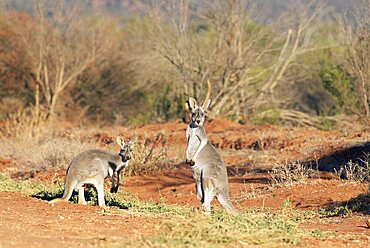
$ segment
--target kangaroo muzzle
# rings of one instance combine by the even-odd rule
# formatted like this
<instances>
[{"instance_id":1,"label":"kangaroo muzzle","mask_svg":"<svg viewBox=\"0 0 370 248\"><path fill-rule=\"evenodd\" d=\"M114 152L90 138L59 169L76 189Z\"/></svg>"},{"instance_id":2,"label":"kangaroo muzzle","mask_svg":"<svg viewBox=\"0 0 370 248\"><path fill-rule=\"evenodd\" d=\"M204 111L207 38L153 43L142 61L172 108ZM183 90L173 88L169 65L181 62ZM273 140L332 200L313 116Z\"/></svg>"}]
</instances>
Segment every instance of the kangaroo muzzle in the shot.
<instances>
[{"instance_id":1,"label":"kangaroo muzzle","mask_svg":"<svg viewBox=\"0 0 370 248\"><path fill-rule=\"evenodd\" d=\"M126 162L131 159L131 156L130 155L126 155L121 153L118 155L120 155L122 162Z\"/></svg>"}]
</instances>

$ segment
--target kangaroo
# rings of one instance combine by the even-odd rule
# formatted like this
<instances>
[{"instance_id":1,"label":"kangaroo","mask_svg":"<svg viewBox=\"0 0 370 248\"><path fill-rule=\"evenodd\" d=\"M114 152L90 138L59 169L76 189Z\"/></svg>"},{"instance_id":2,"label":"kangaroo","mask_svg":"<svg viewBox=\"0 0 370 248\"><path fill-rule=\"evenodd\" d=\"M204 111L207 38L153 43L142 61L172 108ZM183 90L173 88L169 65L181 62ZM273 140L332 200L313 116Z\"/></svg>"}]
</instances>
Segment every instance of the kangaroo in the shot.
<instances>
[{"instance_id":1,"label":"kangaroo","mask_svg":"<svg viewBox=\"0 0 370 248\"><path fill-rule=\"evenodd\" d=\"M192 114L191 122L186 131L187 141L186 162L192 167L193 177L196 182L195 186L197 199L201 202L206 214L211 214L211 202L215 195L218 201L227 212L233 215L238 215L239 213L232 204L229 197L227 172L225 164L218 152L208 139L203 125L206 118L206 111L210 105L211 101L210 98L200 106L197 105L197 101L191 97L189 99L189 104L191 108Z\"/></svg>"},{"instance_id":2,"label":"kangaroo","mask_svg":"<svg viewBox=\"0 0 370 248\"><path fill-rule=\"evenodd\" d=\"M98 205L101 207L105 207L104 192L104 179L111 176L112 182L111 192L115 194L118 190L120 178L120 172L127 167L132 155L132 150L133 144L130 140L127 144L121 136L117 136L117 142L120 146L120 151L118 154L98 149L93 149L82 152L73 159L68 168L67 171L64 194L61 198L54 199L48 202L50 204L69 200L74 190L79 190L78 203L85 205L87 204L84 196L84 184L91 184L95 186L98 194ZM114 181L115 173L117 177L116 185Z\"/></svg>"}]
</instances>

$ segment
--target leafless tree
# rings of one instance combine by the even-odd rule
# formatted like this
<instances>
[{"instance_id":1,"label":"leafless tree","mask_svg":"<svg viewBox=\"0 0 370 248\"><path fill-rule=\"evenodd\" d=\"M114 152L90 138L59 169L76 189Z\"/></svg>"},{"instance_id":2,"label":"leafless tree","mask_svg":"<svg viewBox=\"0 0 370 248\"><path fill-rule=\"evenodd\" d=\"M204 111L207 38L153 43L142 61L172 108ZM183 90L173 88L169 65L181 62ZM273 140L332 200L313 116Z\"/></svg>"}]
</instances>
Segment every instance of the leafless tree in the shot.
<instances>
[{"instance_id":1,"label":"leafless tree","mask_svg":"<svg viewBox=\"0 0 370 248\"><path fill-rule=\"evenodd\" d=\"M77 77L89 66L101 59L110 48L109 36L106 35L106 30L110 28L102 21L89 22L88 18L81 17L81 11L77 4L72 5L68 4L64 1L54 1L51 3L47 1L35 1L35 5L34 14L31 21L25 22L16 18L9 18L9 21L22 41L29 58L31 75L36 84L35 90L36 108L38 109L41 99L45 104L48 111L48 117L55 117L57 104L62 92L66 90L68 86L76 82Z\"/></svg>"},{"instance_id":2,"label":"leafless tree","mask_svg":"<svg viewBox=\"0 0 370 248\"><path fill-rule=\"evenodd\" d=\"M156 23L154 49L177 70L181 78L183 91L188 95L204 98L210 95L214 99L212 109L214 114L230 115L241 112L241 108L252 92L244 91L246 87L254 88L253 83L272 69L269 65L264 68L262 58L273 51L272 46L275 40L271 35L270 30L255 26L251 19L245 15L246 1L231 0L210 2L206 7L207 11L203 9L196 10L189 0L171 1L165 7L157 4L155 17ZM195 16L200 24L194 24L190 19ZM260 66L257 72L252 70Z\"/></svg>"},{"instance_id":3,"label":"leafless tree","mask_svg":"<svg viewBox=\"0 0 370 248\"><path fill-rule=\"evenodd\" d=\"M272 24L268 28L254 22L246 13L253 12L254 5L250 1L244 0L211 1L204 9L194 10L191 0L182 0L180 1L169 1L168 6L156 5L155 22L156 23L154 49L175 68L181 77L182 84L185 94L203 98L207 95L211 95L214 100L211 108L214 115L233 116L241 115L249 108L251 112L265 103L274 101L274 90L282 81L288 68L300 55L328 47L312 45L311 37L315 30L314 25L321 13L322 5L316 0L312 0L308 4L294 3L295 8L290 10L279 19L279 23ZM191 20L195 17L200 24L195 24Z\"/></svg>"}]
</instances>

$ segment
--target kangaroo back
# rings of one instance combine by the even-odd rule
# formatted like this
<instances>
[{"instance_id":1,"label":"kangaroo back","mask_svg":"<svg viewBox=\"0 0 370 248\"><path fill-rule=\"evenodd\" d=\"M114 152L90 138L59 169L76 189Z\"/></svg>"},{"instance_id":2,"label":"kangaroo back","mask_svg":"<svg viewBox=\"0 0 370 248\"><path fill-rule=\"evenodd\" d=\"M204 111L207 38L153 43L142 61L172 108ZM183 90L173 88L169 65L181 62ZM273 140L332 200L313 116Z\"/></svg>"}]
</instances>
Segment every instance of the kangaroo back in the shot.
<instances>
[{"instance_id":1,"label":"kangaroo back","mask_svg":"<svg viewBox=\"0 0 370 248\"><path fill-rule=\"evenodd\" d=\"M84 184L93 184L97 190L98 194L98 202L99 206L105 206L104 193L104 179L109 176L112 178L112 184L111 191L115 193L118 191L121 170L128 166L128 163L132 156L132 150L133 142L131 141L125 143L123 138L117 135L117 142L120 146L120 150L119 153L114 153L98 149L93 149L85 151L76 156L72 161L66 172L66 180L64 193L62 197L49 201L50 204L62 201L68 201L70 198L74 190L79 190L79 203L86 204L84 193ZM116 184L114 178L116 173L117 177Z\"/></svg>"}]
</instances>

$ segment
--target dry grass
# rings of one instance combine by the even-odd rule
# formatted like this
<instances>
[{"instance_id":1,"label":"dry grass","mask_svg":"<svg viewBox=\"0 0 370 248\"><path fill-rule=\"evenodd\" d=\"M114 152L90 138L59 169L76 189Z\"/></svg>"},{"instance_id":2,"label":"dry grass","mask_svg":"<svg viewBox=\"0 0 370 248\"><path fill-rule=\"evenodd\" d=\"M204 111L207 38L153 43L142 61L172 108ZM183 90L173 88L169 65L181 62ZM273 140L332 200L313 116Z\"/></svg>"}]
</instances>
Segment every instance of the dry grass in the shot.
<instances>
[{"instance_id":1,"label":"dry grass","mask_svg":"<svg viewBox=\"0 0 370 248\"><path fill-rule=\"evenodd\" d=\"M66 169L73 158L80 153L88 149L95 148L99 148L99 145L86 134L82 134L80 130L76 129L74 130L58 132L45 127L38 133L37 137L24 136L20 135L16 137L0 138L0 157L12 159L16 161L18 171L26 172L37 171L43 171L52 168L62 168ZM133 153L133 158L128 167L125 173L129 175L135 175L154 172L160 169L167 168L170 163L164 161L168 160L165 146L163 146L164 141L163 136L159 135L153 140L146 138L136 140Z\"/></svg>"},{"instance_id":2,"label":"dry grass","mask_svg":"<svg viewBox=\"0 0 370 248\"><path fill-rule=\"evenodd\" d=\"M276 187L287 186L292 186L292 185L304 182L314 171L312 168L299 162L291 162L293 163L278 164L274 165L272 169L269 173L271 178L271 185Z\"/></svg>"},{"instance_id":3,"label":"dry grass","mask_svg":"<svg viewBox=\"0 0 370 248\"><path fill-rule=\"evenodd\" d=\"M340 177L344 177L350 181L357 182L363 182L370 181L370 168L368 155L366 159L366 160L362 161L362 162L361 166L359 163L355 163L351 161L341 166L339 170L336 170L336 174Z\"/></svg>"},{"instance_id":4,"label":"dry grass","mask_svg":"<svg viewBox=\"0 0 370 248\"><path fill-rule=\"evenodd\" d=\"M0 129L2 136L9 137L23 137L27 136L27 138L36 138L40 135L42 135L44 126L47 125L47 112L39 108L31 107L29 108L21 108L9 115L5 123L5 129L1 130Z\"/></svg>"},{"instance_id":5,"label":"dry grass","mask_svg":"<svg viewBox=\"0 0 370 248\"><path fill-rule=\"evenodd\" d=\"M56 129L50 121L46 121L46 112L35 108L30 108L20 110L7 118L5 128L1 131L0 146L0 157L7 158L14 160L19 172L43 171L53 167L64 168L66 169L74 156L87 149L94 147L94 145L90 139L81 133L79 129L69 130Z\"/></svg>"},{"instance_id":6,"label":"dry grass","mask_svg":"<svg viewBox=\"0 0 370 248\"><path fill-rule=\"evenodd\" d=\"M14 160L18 166L17 169L20 171L41 171L53 167L67 168L70 162L76 155L85 150L94 147L92 143L89 140L81 138L77 130L72 131L66 138L52 129L45 126L44 127L39 127L38 135L33 137L29 135L20 135L0 139L0 157L9 158Z\"/></svg>"},{"instance_id":7,"label":"dry grass","mask_svg":"<svg viewBox=\"0 0 370 248\"><path fill-rule=\"evenodd\" d=\"M170 163L168 161L166 144L167 144L163 134L159 133L153 138L145 137L137 139L135 142L132 161L130 163L126 173L130 175L135 175L155 172L161 169L169 167Z\"/></svg>"},{"instance_id":8,"label":"dry grass","mask_svg":"<svg viewBox=\"0 0 370 248\"><path fill-rule=\"evenodd\" d=\"M305 180L313 175L316 171L310 166L306 165L299 162L291 162L293 163L278 164L274 165L272 169L269 173L270 174L271 186L276 187L287 186L291 186L296 184L305 182ZM370 170L369 159L365 159L361 164L350 161L340 167L341 168L335 172L340 177L344 178L352 182L363 182L370 181Z\"/></svg>"},{"instance_id":9,"label":"dry grass","mask_svg":"<svg viewBox=\"0 0 370 248\"><path fill-rule=\"evenodd\" d=\"M25 172L44 171L50 168L62 168L66 169L73 158L80 153L88 149L94 148L98 148L104 144L97 143L96 134L91 134L92 130L88 131L80 129L56 129L50 122L42 121L44 117L34 118L34 110L26 110L24 111L19 111L16 115L10 116L0 136L0 158L7 158L15 161L18 172ZM145 137L137 139L134 146L133 158L126 172L129 175L134 175L146 173L151 173L168 166L167 156L166 142L164 135L160 133L155 137ZM113 152L118 151L115 142L112 142L112 146L109 147Z\"/></svg>"}]
</instances>

